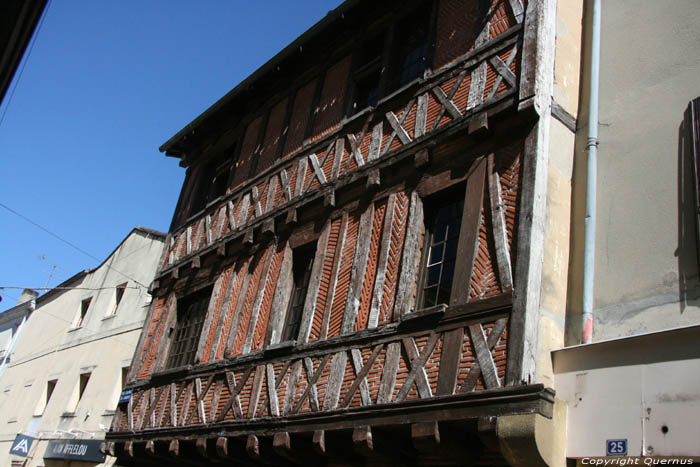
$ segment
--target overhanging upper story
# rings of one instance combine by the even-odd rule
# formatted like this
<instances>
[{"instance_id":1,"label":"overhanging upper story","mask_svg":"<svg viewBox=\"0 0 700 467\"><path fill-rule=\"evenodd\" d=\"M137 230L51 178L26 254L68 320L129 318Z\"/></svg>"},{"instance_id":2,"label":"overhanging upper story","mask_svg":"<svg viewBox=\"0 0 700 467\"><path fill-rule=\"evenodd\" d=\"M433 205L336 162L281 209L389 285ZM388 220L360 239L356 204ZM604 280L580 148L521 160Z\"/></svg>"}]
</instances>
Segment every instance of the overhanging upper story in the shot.
<instances>
[{"instance_id":1,"label":"overhanging upper story","mask_svg":"<svg viewBox=\"0 0 700 467\"><path fill-rule=\"evenodd\" d=\"M274 442L277 456L293 443L312 444L322 451L349 433L358 450L377 458L370 439L385 445L390 426L401 436L410 424L472 435L474 447L501 456L485 439L495 436L494 415L511 414L553 415L553 393L533 382L532 297L536 297L538 250L542 214L537 196L538 156L545 145L538 130L537 62L543 2L443 0L410 3L398 9L359 1L345 3L160 148L189 167L153 291L154 299L130 372L127 396L119 407L107 449L122 459L175 455L230 457L240 448L261 463Z\"/></svg>"}]
</instances>

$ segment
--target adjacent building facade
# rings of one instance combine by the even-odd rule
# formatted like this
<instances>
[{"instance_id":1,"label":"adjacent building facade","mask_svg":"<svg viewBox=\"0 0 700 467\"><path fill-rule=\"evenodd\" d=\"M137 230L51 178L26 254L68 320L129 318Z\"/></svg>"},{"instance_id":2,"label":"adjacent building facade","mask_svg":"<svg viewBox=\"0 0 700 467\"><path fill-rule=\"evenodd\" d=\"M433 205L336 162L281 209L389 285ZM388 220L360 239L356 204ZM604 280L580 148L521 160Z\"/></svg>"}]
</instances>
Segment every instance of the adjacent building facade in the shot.
<instances>
[{"instance_id":1,"label":"adjacent building facade","mask_svg":"<svg viewBox=\"0 0 700 467\"><path fill-rule=\"evenodd\" d=\"M4 465L66 465L72 461L77 465L94 465L105 461L105 456L98 449L111 423L117 403L151 299L148 289L163 249L165 234L137 226L99 267L79 273L37 299L35 309L25 322L11 358L0 377L0 462Z\"/></svg>"},{"instance_id":2,"label":"adjacent building facade","mask_svg":"<svg viewBox=\"0 0 700 467\"><path fill-rule=\"evenodd\" d=\"M700 14L696 1L623 1L601 2L599 129L593 344L579 346L581 331L581 280L583 264L583 223L584 217L587 125L589 65L584 66L576 144L569 295L566 342L568 348L553 353L557 396L569 401L567 456L579 459L589 456L607 456L610 440L624 440L628 456L694 456L697 463L700 451L696 427L700 414L700 319L697 241L698 190L697 167L700 127L696 100L694 112L690 102L700 97L700 63L696 58ZM591 1L586 8L585 58L590 54Z\"/></svg>"},{"instance_id":3,"label":"adjacent building facade","mask_svg":"<svg viewBox=\"0 0 700 467\"><path fill-rule=\"evenodd\" d=\"M21 334L22 329L27 320L35 309L36 304L35 300L39 293L29 289L25 289L19 299L17 305L3 312L0 316L0 379L5 368L11 361L15 346Z\"/></svg>"},{"instance_id":4,"label":"adjacent building facade","mask_svg":"<svg viewBox=\"0 0 700 467\"><path fill-rule=\"evenodd\" d=\"M549 0L443 0L394 3L351 0L341 5L162 146L166 155L179 158L188 171L152 289L153 299L104 450L121 463L187 465L229 460L245 464L411 464L434 465L564 464L566 433L566 404L556 399L550 352L563 346L567 300L571 184L578 100L582 4Z\"/></svg>"}]
</instances>

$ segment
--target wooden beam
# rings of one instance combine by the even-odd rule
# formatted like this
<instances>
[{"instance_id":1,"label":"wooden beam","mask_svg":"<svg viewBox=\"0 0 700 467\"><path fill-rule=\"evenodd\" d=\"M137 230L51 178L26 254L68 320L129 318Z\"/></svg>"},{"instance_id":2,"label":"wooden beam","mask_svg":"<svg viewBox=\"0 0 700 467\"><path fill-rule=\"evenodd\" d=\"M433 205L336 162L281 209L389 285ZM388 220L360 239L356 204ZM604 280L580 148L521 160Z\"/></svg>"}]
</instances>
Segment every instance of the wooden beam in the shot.
<instances>
[{"instance_id":1,"label":"wooden beam","mask_svg":"<svg viewBox=\"0 0 700 467\"><path fill-rule=\"evenodd\" d=\"M335 409L338 404L341 389L345 373L347 361L347 354L345 350L334 354L331 364L331 368L329 376L325 395L323 403L323 410L326 411Z\"/></svg>"},{"instance_id":2,"label":"wooden beam","mask_svg":"<svg viewBox=\"0 0 700 467\"><path fill-rule=\"evenodd\" d=\"M478 65L472 70L471 75L469 93L467 103L467 112L483 103L484 93L486 83L487 71L487 66L485 61ZM485 20L483 28L475 40L474 46L477 47L484 45L489 40L490 30L490 23Z\"/></svg>"},{"instance_id":3,"label":"wooden beam","mask_svg":"<svg viewBox=\"0 0 700 467\"><path fill-rule=\"evenodd\" d=\"M340 407L343 408L348 407L355 393L359 387L361 393L361 401L363 405L370 405L371 401L368 387L366 377L373 365L378 355L384 347L384 344L378 344L373 350L367 361L363 365L361 353L359 349L352 349L351 353L353 360L354 368L357 376L346 393Z\"/></svg>"},{"instance_id":4,"label":"wooden beam","mask_svg":"<svg viewBox=\"0 0 700 467\"><path fill-rule=\"evenodd\" d=\"M367 176L366 187L368 189L374 190L379 188L381 185L381 181L380 170L377 168L370 170Z\"/></svg>"},{"instance_id":5,"label":"wooden beam","mask_svg":"<svg viewBox=\"0 0 700 467\"><path fill-rule=\"evenodd\" d=\"M388 152L395 138L398 137L402 145L408 144L413 141L407 131L403 127L403 125L414 104L416 103L416 99L411 99L406 106L402 114L401 119L398 119L395 114L391 111L385 113L385 117L393 131L389 138L383 151L382 150L382 155Z\"/></svg>"},{"instance_id":6,"label":"wooden beam","mask_svg":"<svg viewBox=\"0 0 700 467\"><path fill-rule=\"evenodd\" d=\"M392 401L393 390L396 380L396 375L398 368L401 350L401 342L393 342L388 344L385 361L376 402L377 404L388 403Z\"/></svg>"},{"instance_id":7,"label":"wooden beam","mask_svg":"<svg viewBox=\"0 0 700 467\"><path fill-rule=\"evenodd\" d=\"M233 353L238 330L245 305L246 298L253 274L250 270L251 265L256 259L254 255L242 264L240 266L239 274L244 274L243 279L237 298L234 310L233 309L232 321L228 329L223 330L228 334L224 340L225 344L224 357L231 355Z\"/></svg>"},{"instance_id":8,"label":"wooden beam","mask_svg":"<svg viewBox=\"0 0 700 467\"><path fill-rule=\"evenodd\" d=\"M328 284L328 298L326 304L325 309L320 311L323 313L322 318L319 340L327 340L330 321L331 317L331 313L335 298L335 294L338 278L340 268L347 235L349 214L346 212L341 216L338 238L331 268L331 273Z\"/></svg>"},{"instance_id":9,"label":"wooden beam","mask_svg":"<svg viewBox=\"0 0 700 467\"><path fill-rule=\"evenodd\" d=\"M256 285L257 293L249 319L247 331L242 350L242 354L246 354L251 351L261 309L268 281L274 280L270 276L272 262L276 254L276 244L271 244L266 251L262 268L260 279Z\"/></svg>"},{"instance_id":10,"label":"wooden beam","mask_svg":"<svg viewBox=\"0 0 700 467\"><path fill-rule=\"evenodd\" d=\"M266 365L257 365L252 385L247 413L247 418L255 418L258 404L259 403L262 390L262 386L264 379L265 375L265 371Z\"/></svg>"},{"instance_id":11,"label":"wooden beam","mask_svg":"<svg viewBox=\"0 0 700 467\"><path fill-rule=\"evenodd\" d=\"M270 345L279 343L287 313L289 307L287 305L290 298L293 285L292 268L293 263L292 250L287 242L284 247L284 251L275 289L269 322L267 327L265 341L265 347Z\"/></svg>"},{"instance_id":12,"label":"wooden beam","mask_svg":"<svg viewBox=\"0 0 700 467\"><path fill-rule=\"evenodd\" d=\"M377 327L384 291L384 285L388 263L388 259L392 238L392 231L395 218L396 198L397 194L391 194L387 202L378 254L377 267L373 294L367 326L367 328L373 328Z\"/></svg>"},{"instance_id":13,"label":"wooden beam","mask_svg":"<svg viewBox=\"0 0 700 467\"><path fill-rule=\"evenodd\" d=\"M454 96L466 77L466 71L462 71L457 77L451 89L448 94L445 94L440 85L434 86L431 90L433 94L441 105L441 107L431 127L430 131L434 131L438 126L446 111L449 113L452 119L458 119L463 116L459 109L456 106L453 101Z\"/></svg>"},{"instance_id":14,"label":"wooden beam","mask_svg":"<svg viewBox=\"0 0 700 467\"><path fill-rule=\"evenodd\" d=\"M372 227L375 209L372 202L361 215L356 248L352 267L349 287L341 327L341 335L347 335L355 332L355 321L360 305L360 300L369 254Z\"/></svg>"},{"instance_id":15,"label":"wooden beam","mask_svg":"<svg viewBox=\"0 0 700 467\"><path fill-rule=\"evenodd\" d=\"M331 228L331 222L327 221L317 242L317 248L313 263L310 280L302 313L300 328L297 341L305 344L308 340L312 322L315 311L322 273L321 273L327 250L329 237Z\"/></svg>"},{"instance_id":16,"label":"wooden beam","mask_svg":"<svg viewBox=\"0 0 700 467\"><path fill-rule=\"evenodd\" d=\"M457 252L457 258L465 259L456 263L450 301L451 306L469 302L469 298L471 279L478 248L479 234L486 168L486 164L483 158L475 160L476 168L471 172L467 182ZM453 394L456 388L459 363L461 357L464 329L461 327L445 333L444 341L438 378L437 394L442 395Z\"/></svg>"},{"instance_id":17,"label":"wooden beam","mask_svg":"<svg viewBox=\"0 0 700 467\"><path fill-rule=\"evenodd\" d=\"M424 148L417 151L414 156L414 167L418 169L426 167L430 164L430 154L428 148Z\"/></svg>"},{"instance_id":18,"label":"wooden beam","mask_svg":"<svg viewBox=\"0 0 700 467\"><path fill-rule=\"evenodd\" d=\"M429 101L429 97L427 93L423 93L425 94L420 94L417 98L417 106L415 122L414 133L414 138L417 139L424 136L426 130L428 105Z\"/></svg>"},{"instance_id":19,"label":"wooden beam","mask_svg":"<svg viewBox=\"0 0 700 467\"><path fill-rule=\"evenodd\" d=\"M319 411L317 389L316 385L325 367L332 355L329 353L323 358L315 371L314 372L312 360L309 358L304 358L304 365L307 377L307 385L304 391L292 409L292 414L296 414L302 406L307 398L309 399L309 403L312 411L317 412Z\"/></svg>"},{"instance_id":20,"label":"wooden beam","mask_svg":"<svg viewBox=\"0 0 700 467\"><path fill-rule=\"evenodd\" d=\"M469 298L471 277L478 248L478 236L481 220L481 211L483 203L484 186L486 169L485 159L481 158L473 162L478 165L467 180L457 253L457 258L463 258L463 262L459 260L456 264L450 299L450 306L468 302Z\"/></svg>"},{"instance_id":21,"label":"wooden beam","mask_svg":"<svg viewBox=\"0 0 700 467\"><path fill-rule=\"evenodd\" d=\"M497 269L499 274L502 290L512 290L513 284L512 278L511 263L504 213L504 206L501 195L501 187L499 175L496 167L494 154L488 155L488 170L487 172L492 230L495 243Z\"/></svg>"},{"instance_id":22,"label":"wooden beam","mask_svg":"<svg viewBox=\"0 0 700 467\"><path fill-rule=\"evenodd\" d=\"M239 395L253 371L254 367L250 366L243 374L237 385L235 383L235 376L233 371L226 371L226 381L229 392L229 398L223 409L217 418L216 423L222 422L225 418L229 410L233 410L234 418L240 419L243 418L242 410Z\"/></svg>"},{"instance_id":23,"label":"wooden beam","mask_svg":"<svg viewBox=\"0 0 700 467\"><path fill-rule=\"evenodd\" d=\"M508 318L501 318L495 322L491 332L486 340L485 344L486 352L484 350L484 343L473 344L476 351L476 345L480 347L477 353L477 360L472 365L466 379L463 382L459 392L463 393L472 391L476 386L479 377L482 373L481 361L484 360L489 373L484 379L488 378L492 387L499 387L500 383L496 374L495 381L493 375L496 371L492 359L491 352L498 342L508 322ZM477 324L473 332L478 338L481 332L483 338L483 332L480 325ZM470 335L472 330L470 328Z\"/></svg>"},{"instance_id":24,"label":"wooden beam","mask_svg":"<svg viewBox=\"0 0 700 467\"><path fill-rule=\"evenodd\" d=\"M374 448L371 426L358 426L353 431L352 439L353 443L353 448L356 453L364 457L372 457L374 454Z\"/></svg>"},{"instance_id":25,"label":"wooden beam","mask_svg":"<svg viewBox=\"0 0 700 467\"><path fill-rule=\"evenodd\" d=\"M226 273L224 272L219 275L214 284L212 293L209 300L206 317L199 336L195 358L195 364L200 363L204 357L204 352L210 333L216 311L216 306L225 284Z\"/></svg>"},{"instance_id":26,"label":"wooden beam","mask_svg":"<svg viewBox=\"0 0 700 467\"><path fill-rule=\"evenodd\" d=\"M402 339L403 344L410 363L410 371L402 387L396 397L395 402L399 402L404 400L410 391L413 384L415 382L420 398L432 398L432 393L428 379L424 368L427 361L430 357L436 345L440 338L440 333L432 332L428 340L419 354L415 343L415 339L410 337Z\"/></svg>"},{"instance_id":27,"label":"wooden beam","mask_svg":"<svg viewBox=\"0 0 700 467\"><path fill-rule=\"evenodd\" d=\"M393 313L393 321L399 321L404 314L412 312L415 304L415 294L417 275L420 265L422 239L424 227L423 225L424 217L422 200L415 190L411 194L410 205L407 224L399 276Z\"/></svg>"},{"instance_id":28,"label":"wooden beam","mask_svg":"<svg viewBox=\"0 0 700 467\"><path fill-rule=\"evenodd\" d=\"M245 274L245 272L242 268L237 274L236 266L236 262L229 267L231 272L227 286L224 292L224 299L221 306L221 311L217 322L209 355L203 356L202 358L206 357L207 361L212 361L216 359L217 351L223 338L225 343L225 331L223 327L226 320L235 284L240 274Z\"/></svg>"},{"instance_id":29,"label":"wooden beam","mask_svg":"<svg viewBox=\"0 0 700 467\"><path fill-rule=\"evenodd\" d=\"M294 194L294 199L299 197L303 194L304 184L305 178L308 165L308 157L303 157L299 159L297 165L297 169L295 189Z\"/></svg>"},{"instance_id":30,"label":"wooden beam","mask_svg":"<svg viewBox=\"0 0 700 467\"><path fill-rule=\"evenodd\" d=\"M411 439L414 448L420 452L425 453L432 453L439 447L441 440L439 426L437 421L432 421L430 422L425 422L415 423L411 425Z\"/></svg>"}]
</instances>

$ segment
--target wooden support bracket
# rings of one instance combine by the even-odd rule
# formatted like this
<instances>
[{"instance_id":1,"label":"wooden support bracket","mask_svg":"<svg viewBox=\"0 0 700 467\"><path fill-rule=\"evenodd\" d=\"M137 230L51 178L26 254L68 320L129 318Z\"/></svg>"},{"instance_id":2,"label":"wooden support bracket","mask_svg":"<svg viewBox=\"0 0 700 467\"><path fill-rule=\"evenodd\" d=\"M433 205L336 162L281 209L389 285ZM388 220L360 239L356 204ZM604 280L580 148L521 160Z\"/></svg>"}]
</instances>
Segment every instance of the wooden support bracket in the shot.
<instances>
[{"instance_id":1,"label":"wooden support bracket","mask_svg":"<svg viewBox=\"0 0 700 467\"><path fill-rule=\"evenodd\" d=\"M488 135L488 114L484 111L473 115L469 122L468 129L468 133L473 136L482 137Z\"/></svg>"},{"instance_id":2,"label":"wooden support bracket","mask_svg":"<svg viewBox=\"0 0 700 467\"><path fill-rule=\"evenodd\" d=\"M377 168L372 170L368 174L366 184L366 188L371 189L377 189L381 186L381 181L380 170Z\"/></svg>"},{"instance_id":3,"label":"wooden support bracket","mask_svg":"<svg viewBox=\"0 0 700 467\"><path fill-rule=\"evenodd\" d=\"M415 153L414 158L414 166L417 168L422 168L428 166L430 163L430 156L428 148L423 148Z\"/></svg>"},{"instance_id":4,"label":"wooden support bracket","mask_svg":"<svg viewBox=\"0 0 700 467\"><path fill-rule=\"evenodd\" d=\"M264 221L262 227L262 234L270 236L274 236L275 232L275 223L274 218L269 218Z\"/></svg>"},{"instance_id":5,"label":"wooden support bracket","mask_svg":"<svg viewBox=\"0 0 700 467\"><path fill-rule=\"evenodd\" d=\"M354 451L358 454L364 457L371 457L374 453L374 449L371 426L359 426L354 429L352 437Z\"/></svg>"},{"instance_id":6,"label":"wooden support bracket","mask_svg":"<svg viewBox=\"0 0 700 467\"><path fill-rule=\"evenodd\" d=\"M254 244L254 228L250 228L245 231L243 242L243 243L247 245L250 245Z\"/></svg>"}]
</instances>

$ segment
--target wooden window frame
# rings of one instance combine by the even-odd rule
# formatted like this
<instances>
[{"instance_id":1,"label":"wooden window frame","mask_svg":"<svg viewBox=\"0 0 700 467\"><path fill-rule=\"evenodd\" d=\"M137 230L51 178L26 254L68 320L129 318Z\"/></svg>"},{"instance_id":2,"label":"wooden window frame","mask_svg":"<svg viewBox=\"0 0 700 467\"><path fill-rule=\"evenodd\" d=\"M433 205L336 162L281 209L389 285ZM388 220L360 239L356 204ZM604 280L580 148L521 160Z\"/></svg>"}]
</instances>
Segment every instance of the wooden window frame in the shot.
<instances>
[{"instance_id":1,"label":"wooden window frame","mask_svg":"<svg viewBox=\"0 0 700 467\"><path fill-rule=\"evenodd\" d=\"M462 192L465 184L461 183L458 186L449 188L433 194L430 198L423 200L424 208L424 221L425 233L423 241L416 299L417 309L423 309L432 308L436 306L447 305L451 304L452 291L455 285L456 263L451 275L450 284L450 298L447 303L440 302L436 300L436 303L426 306L425 301L429 267L444 263L444 251L440 262L429 265L436 225L437 217L439 210L448 206L456 204L460 208L458 220L459 225L456 237L455 258L458 258L459 246L459 241L461 236L461 232L464 226L462 222L464 214L464 208L465 202ZM445 242L443 249L448 245ZM442 265L441 267L441 277L442 275Z\"/></svg>"},{"instance_id":2,"label":"wooden window frame","mask_svg":"<svg viewBox=\"0 0 700 467\"><path fill-rule=\"evenodd\" d=\"M379 32L375 30L366 34L370 39L358 41L358 45L353 53L353 63L351 69L351 74L348 85L346 109L346 118L361 113L368 108L374 108L386 97L409 85L415 81L422 78L431 70L434 56L438 5L438 1L416 1L406 7L402 14L394 16L385 24ZM403 57L397 57L401 46L396 36L401 24L422 8L430 9L429 17L426 21L426 47L422 75L402 83L400 79L393 79L402 66L399 62ZM379 72L378 87L378 94L375 105L369 104L361 108L355 106L359 81L378 71ZM383 49L380 53L378 59L374 59L366 63L357 63L360 55L364 52L363 45L376 40L383 35Z\"/></svg>"},{"instance_id":3,"label":"wooden window frame","mask_svg":"<svg viewBox=\"0 0 700 467\"><path fill-rule=\"evenodd\" d=\"M280 343L292 342L298 339L298 335L302 319L304 306L308 290L315 257L317 252L317 246L315 241L297 247L292 249L292 290L290 294L284 321L280 337Z\"/></svg>"},{"instance_id":4,"label":"wooden window frame","mask_svg":"<svg viewBox=\"0 0 700 467\"><path fill-rule=\"evenodd\" d=\"M194 364L208 310L212 294L212 286L209 285L177 300L177 304L174 311L174 321L170 328L170 332L167 354L163 362L162 370L170 370L184 367ZM186 331L188 333L183 336L178 334ZM194 312L196 316L189 316ZM177 347L182 344L183 348Z\"/></svg>"},{"instance_id":5,"label":"wooden window frame","mask_svg":"<svg viewBox=\"0 0 700 467\"><path fill-rule=\"evenodd\" d=\"M93 297L89 297L80 301L80 308L76 317L74 327L73 325L72 329L78 329L82 328L85 323L90 307Z\"/></svg>"}]
</instances>

